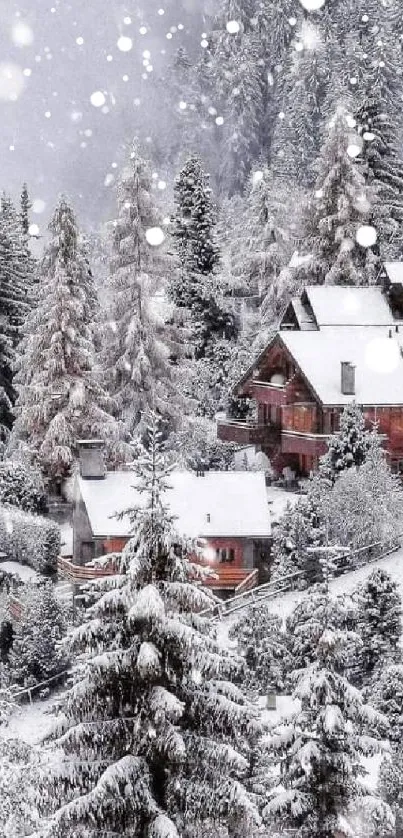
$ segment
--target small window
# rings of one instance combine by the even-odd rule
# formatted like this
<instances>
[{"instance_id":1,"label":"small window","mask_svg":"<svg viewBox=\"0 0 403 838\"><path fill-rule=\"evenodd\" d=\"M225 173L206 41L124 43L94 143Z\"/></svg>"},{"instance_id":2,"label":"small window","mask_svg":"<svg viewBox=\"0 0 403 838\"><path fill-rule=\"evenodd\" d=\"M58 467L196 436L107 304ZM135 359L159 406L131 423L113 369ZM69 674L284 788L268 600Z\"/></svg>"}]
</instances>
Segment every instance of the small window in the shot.
<instances>
[{"instance_id":1,"label":"small window","mask_svg":"<svg viewBox=\"0 0 403 838\"><path fill-rule=\"evenodd\" d=\"M225 548L220 551L221 553L221 561L222 563L226 563L227 561L227 552L226 548Z\"/></svg>"},{"instance_id":2,"label":"small window","mask_svg":"<svg viewBox=\"0 0 403 838\"><path fill-rule=\"evenodd\" d=\"M230 548L229 551L229 562L234 562L235 558L235 552L234 548Z\"/></svg>"}]
</instances>

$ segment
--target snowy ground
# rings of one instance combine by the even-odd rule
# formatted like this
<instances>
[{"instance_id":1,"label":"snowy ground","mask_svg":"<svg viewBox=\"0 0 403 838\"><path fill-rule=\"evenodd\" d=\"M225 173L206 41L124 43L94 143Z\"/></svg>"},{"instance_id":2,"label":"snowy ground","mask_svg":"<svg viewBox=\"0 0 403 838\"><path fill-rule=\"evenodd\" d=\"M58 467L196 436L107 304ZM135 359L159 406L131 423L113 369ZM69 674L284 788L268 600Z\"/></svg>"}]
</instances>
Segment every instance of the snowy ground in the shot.
<instances>
[{"instance_id":1,"label":"snowy ground","mask_svg":"<svg viewBox=\"0 0 403 838\"><path fill-rule=\"evenodd\" d=\"M0 563L0 570L2 570L6 573L16 577L20 579L24 583L37 581L39 577L35 570L29 566L18 563L14 561L4 561Z\"/></svg>"},{"instance_id":2,"label":"snowy ground","mask_svg":"<svg viewBox=\"0 0 403 838\"><path fill-rule=\"evenodd\" d=\"M13 738L18 739L30 745L35 745L42 741L43 737L49 733L54 723L54 717L52 710L57 696L53 695L50 698L19 706L10 719L7 725L1 728L1 734L4 738L9 739Z\"/></svg>"}]
</instances>

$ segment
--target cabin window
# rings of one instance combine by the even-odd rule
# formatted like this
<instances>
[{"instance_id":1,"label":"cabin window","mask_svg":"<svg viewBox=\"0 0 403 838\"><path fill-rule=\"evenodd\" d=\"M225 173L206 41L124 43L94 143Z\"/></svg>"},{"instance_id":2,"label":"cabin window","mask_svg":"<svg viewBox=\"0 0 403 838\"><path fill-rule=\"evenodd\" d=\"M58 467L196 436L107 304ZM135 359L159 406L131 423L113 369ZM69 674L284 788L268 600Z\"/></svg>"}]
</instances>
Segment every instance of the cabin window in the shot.
<instances>
[{"instance_id":1,"label":"cabin window","mask_svg":"<svg viewBox=\"0 0 403 838\"><path fill-rule=\"evenodd\" d=\"M403 475L403 459L399 459L401 460L392 460L391 463L391 469L392 473L400 475Z\"/></svg>"},{"instance_id":2,"label":"cabin window","mask_svg":"<svg viewBox=\"0 0 403 838\"><path fill-rule=\"evenodd\" d=\"M216 559L222 563L230 563L234 562L235 558L235 552L234 548L216 548Z\"/></svg>"}]
</instances>

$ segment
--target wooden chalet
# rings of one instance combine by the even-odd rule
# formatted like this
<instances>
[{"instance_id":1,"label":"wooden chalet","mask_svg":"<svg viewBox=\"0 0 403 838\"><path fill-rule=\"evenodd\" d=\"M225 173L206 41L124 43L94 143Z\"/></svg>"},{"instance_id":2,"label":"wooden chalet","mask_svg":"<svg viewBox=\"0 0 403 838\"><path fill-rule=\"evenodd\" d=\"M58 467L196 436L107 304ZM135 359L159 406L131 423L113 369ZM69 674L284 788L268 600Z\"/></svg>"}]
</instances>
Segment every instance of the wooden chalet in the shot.
<instances>
[{"instance_id":1,"label":"wooden chalet","mask_svg":"<svg viewBox=\"0 0 403 838\"><path fill-rule=\"evenodd\" d=\"M306 477L318 467L318 458L326 452L328 436L338 430L340 417L345 405L354 401L361 406L368 426L376 422L380 433L384 435L385 448L393 470L403 474L403 263L388 263L385 268L382 286L364 287L316 286L306 287L301 296L291 301L282 319L279 330L236 386L236 395L254 400L256 408L256 421L239 421L230 417L218 423L218 435L221 440L255 446L267 455L275 472L280 475L288 471L298 477Z\"/></svg>"},{"instance_id":2,"label":"wooden chalet","mask_svg":"<svg viewBox=\"0 0 403 838\"><path fill-rule=\"evenodd\" d=\"M231 592L256 584L260 564L269 557L271 538L271 524L264 475L260 473L234 472L173 472L169 478L170 487L166 493L166 503L175 519L175 527L180 534L199 542L201 552L198 561L214 569L216 576L209 583L216 591ZM88 440L80 442L80 474L76 480L75 499L73 511L73 564L82 566L109 553L121 551L132 534L128 516L119 517L120 512L144 504L144 496L138 491L136 474L130 471L106 472L102 464L102 443Z\"/></svg>"}]
</instances>

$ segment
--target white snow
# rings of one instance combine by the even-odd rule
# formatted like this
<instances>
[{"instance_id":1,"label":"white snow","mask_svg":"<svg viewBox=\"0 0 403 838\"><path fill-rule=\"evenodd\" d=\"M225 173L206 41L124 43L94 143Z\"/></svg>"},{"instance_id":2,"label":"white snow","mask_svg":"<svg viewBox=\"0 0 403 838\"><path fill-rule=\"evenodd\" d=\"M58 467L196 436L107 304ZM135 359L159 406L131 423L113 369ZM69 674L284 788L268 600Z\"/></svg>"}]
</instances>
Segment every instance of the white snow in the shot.
<instances>
[{"instance_id":1,"label":"white snow","mask_svg":"<svg viewBox=\"0 0 403 838\"><path fill-rule=\"evenodd\" d=\"M396 322L393 317L385 297L380 287L359 287L323 286L308 286L305 290L319 328L326 326L390 326Z\"/></svg>"},{"instance_id":2,"label":"white snow","mask_svg":"<svg viewBox=\"0 0 403 838\"><path fill-rule=\"evenodd\" d=\"M40 577L38 575L35 570L28 566L19 563L14 561L5 561L0 563L0 569L9 574L19 578L23 583L38 581Z\"/></svg>"},{"instance_id":3,"label":"white snow","mask_svg":"<svg viewBox=\"0 0 403 838\"><path fill-rule=\"evenodd\" d=\"M385 262L384 265L385 270L389 279L392 284L403 284L403 262Z\"/></svg>"},{"instance_id":4,"label":"white snow","mask_svg":"<svg viewBox=\"0 0 403 838\"><path fill-rule=\"evenodd\" d=\"M61 557L73 557L73 528L71 524L67 522L60 524L61 538Z\"/></svg>"},{"instance_id":5,"label":"white snow","mask_svg":"<svg viewBox=\"0 0 403 838\"><path fill-rule=\"evenodd\" d=\"M269 512L271 524L277 523L284 513L288 504L293 506L297 503L301 496L295 493L286 491L280 488L270 486L266 488L267 499L269 507Z\"/></svg>"},{"instance_id":6,"label":"white snow","mask_svg":"<svg viewBox=\"0 0 403 838\"><path fill-rule=\"evenodd\" d=\"M173 472L169 477L170 488L166 494L166 502L176 519L175 526L180 533L190 537L270 537L270 524L264 475L258 472L210 472L199 476L192 472ZM79 490L86 506L94 536L124 537L130 534L130 523L126 515L120 520L113 517L115 513L144 504L144 497L136 489L137 479L134 472L109 472L105 479L95 481L78 478Z\"/></svg>"},{"instance_id":7,"label":"white snow","mask_svg":"<svg viewBox=\"0 0 403 838\"><path fill-rule=\"evenodd\" d=\"M362 405L390 405L403 403L403 359L400 348L403 337L403 326L401 336L393 331L390 339L388 329L384 326L368 326L359 330L354 326L324 326L318 331L280 331L280 337L307 379L323 405L342 405L355 401ZM348 361L356 367L356 392L354 396L341 394L341 365L342 361ZM394 361L392 366L391 361L392 354ZM376 354L376 365L373 363Z\"/></svg>"},{"instance_id":8,"label":"white snow","mask_svg":"<svg viewBox=\"0 0 403 838\"><path fill-rule=\"evenodd\" d=\"M1 735L6 739L16 738L28 744L33 745L40 743L43 738L51 731L55 721L55 716L52 712L56 699L54 693L50 698L18 707L11 717L7 725L1 728Z\"/></svg>"}]
</instances>

